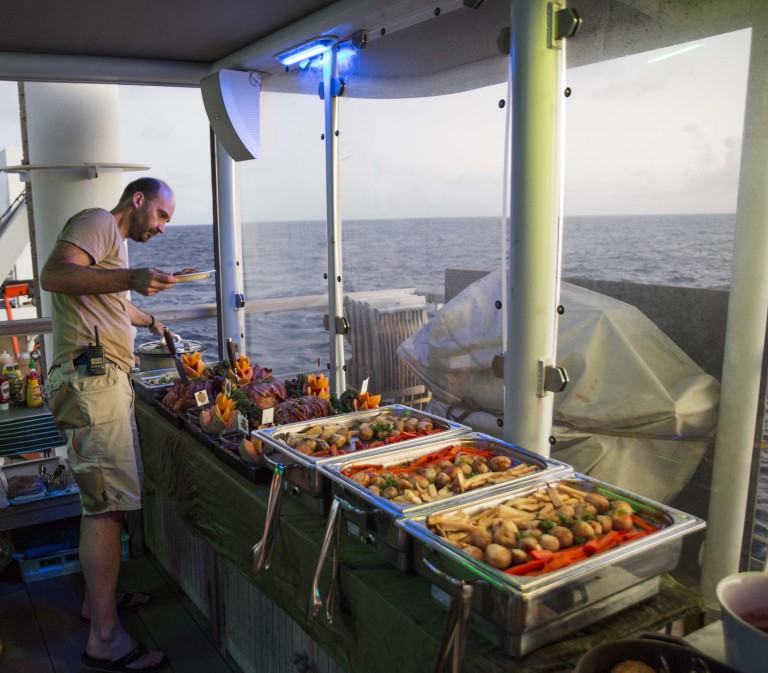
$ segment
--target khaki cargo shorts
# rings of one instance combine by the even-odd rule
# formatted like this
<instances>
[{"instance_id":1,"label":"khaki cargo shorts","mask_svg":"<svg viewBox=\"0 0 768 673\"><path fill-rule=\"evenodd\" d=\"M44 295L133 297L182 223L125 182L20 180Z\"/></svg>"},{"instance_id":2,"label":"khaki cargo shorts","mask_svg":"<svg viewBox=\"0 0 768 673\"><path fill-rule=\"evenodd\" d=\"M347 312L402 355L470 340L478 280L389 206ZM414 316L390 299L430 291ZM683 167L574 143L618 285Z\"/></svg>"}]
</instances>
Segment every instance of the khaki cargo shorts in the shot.
<instances>
[{"instance_id":1,"label":"khaki cargo shorts","mask_svg":"<svg viewBox=\"0 0 768 673\"><path fill-rule=\"evenodd\" d=\"M87 367L68 363L52 368L45 383L46 396L56 425L66 436L68 456L79 490L84 514L98 514L111 511L140 509L143 471L134 414L134 396L129 376L113 363L107 364L105 376L87 376Z\"/></svg>"}]
</instances>

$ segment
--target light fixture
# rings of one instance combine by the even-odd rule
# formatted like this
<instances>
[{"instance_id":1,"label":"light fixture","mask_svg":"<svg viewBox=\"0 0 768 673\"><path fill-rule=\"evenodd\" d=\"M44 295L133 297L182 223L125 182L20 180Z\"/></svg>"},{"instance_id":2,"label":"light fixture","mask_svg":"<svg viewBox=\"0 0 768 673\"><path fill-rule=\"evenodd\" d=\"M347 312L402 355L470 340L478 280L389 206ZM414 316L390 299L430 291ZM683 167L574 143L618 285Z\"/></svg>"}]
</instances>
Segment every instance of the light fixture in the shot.
<instances>
[{"instance_id":1,"label":"light fixture","mask_svg":"<svg viewBox=\"0 0 768 673\"><path fill-rule=\"evenodd\" d=\"M276 58L286 67L308 60L323 53L333 46L337 39L335 36L320 36L278 54Z\"/></svg>"}]
</instances>

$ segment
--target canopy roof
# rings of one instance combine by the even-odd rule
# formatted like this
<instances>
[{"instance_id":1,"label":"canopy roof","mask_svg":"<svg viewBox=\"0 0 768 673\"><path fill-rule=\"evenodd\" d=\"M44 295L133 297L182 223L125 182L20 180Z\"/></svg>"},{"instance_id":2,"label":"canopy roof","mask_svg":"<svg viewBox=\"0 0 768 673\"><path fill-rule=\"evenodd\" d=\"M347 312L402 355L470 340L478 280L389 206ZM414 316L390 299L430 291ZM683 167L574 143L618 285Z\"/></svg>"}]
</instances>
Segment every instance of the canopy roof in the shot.
<instances>
[{"instance_id":1,"label":"canopy roof","mask_svg":"<svg viewBox=\"0 0 768 673\"><path fill-rule=\"evenodd\" d=\"M328 33L343 38L362 30L368 34L365 64L367 78L399 80L424 77L498 59L504 44L503 31L509 24L510 0L448 0L440 3L423 0L231 0L223 3L212 0L136 0L130 3L106 3L101 0L35 0L31 2L5 3L0 30L0 79L20 80L104 82L196 86L202 77L221 68L282 74L275 54L315 36ZM585 20L577 39L568 40L569 66L607 59L747 27L756 19L763 3L756 0L581 0L571 3ZM471 79L463 78L464 86L471 85ZM506 74L496 68L497 78Z\"/></svg>"}]
</instances>

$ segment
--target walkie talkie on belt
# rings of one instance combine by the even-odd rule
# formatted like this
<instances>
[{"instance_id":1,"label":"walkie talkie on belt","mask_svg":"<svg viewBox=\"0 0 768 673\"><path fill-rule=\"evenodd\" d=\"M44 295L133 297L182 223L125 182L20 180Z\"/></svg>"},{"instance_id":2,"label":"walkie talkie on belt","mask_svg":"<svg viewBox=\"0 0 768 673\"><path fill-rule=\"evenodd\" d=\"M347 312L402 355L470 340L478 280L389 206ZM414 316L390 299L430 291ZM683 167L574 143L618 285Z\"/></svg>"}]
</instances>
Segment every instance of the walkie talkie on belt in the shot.
<instances>
[{"instance_id":1,"label":"walkie talkie on belt","mask_svg":"<svg viewBox=\"0 0 768 673\"><path fill-rule=\"evenodd\" d=\"M106 374L106 361L104 349L100 344L98 326L94 326L95 338L95 345L89 344L86 350L88 376L100 376Z\"/></svg>"}]
</instances>

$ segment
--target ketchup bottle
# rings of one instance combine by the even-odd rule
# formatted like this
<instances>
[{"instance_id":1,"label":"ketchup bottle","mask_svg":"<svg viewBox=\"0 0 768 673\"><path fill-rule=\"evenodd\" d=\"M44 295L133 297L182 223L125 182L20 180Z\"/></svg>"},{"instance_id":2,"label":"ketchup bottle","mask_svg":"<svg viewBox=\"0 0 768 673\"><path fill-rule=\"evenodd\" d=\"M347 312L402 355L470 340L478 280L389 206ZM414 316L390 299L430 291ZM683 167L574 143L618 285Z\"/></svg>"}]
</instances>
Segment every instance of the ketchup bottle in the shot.
<instances>
[{"instance_id":1,"label":"ketchup bottle","mask_svg":"<svg viewBox=\"0 0 768 673\"><path fill-rule=\"evenodd\" d=\"M10 405L10 377L7 375L0 375L0 411L8 410Z\"/></svg>"}]
</instances>

